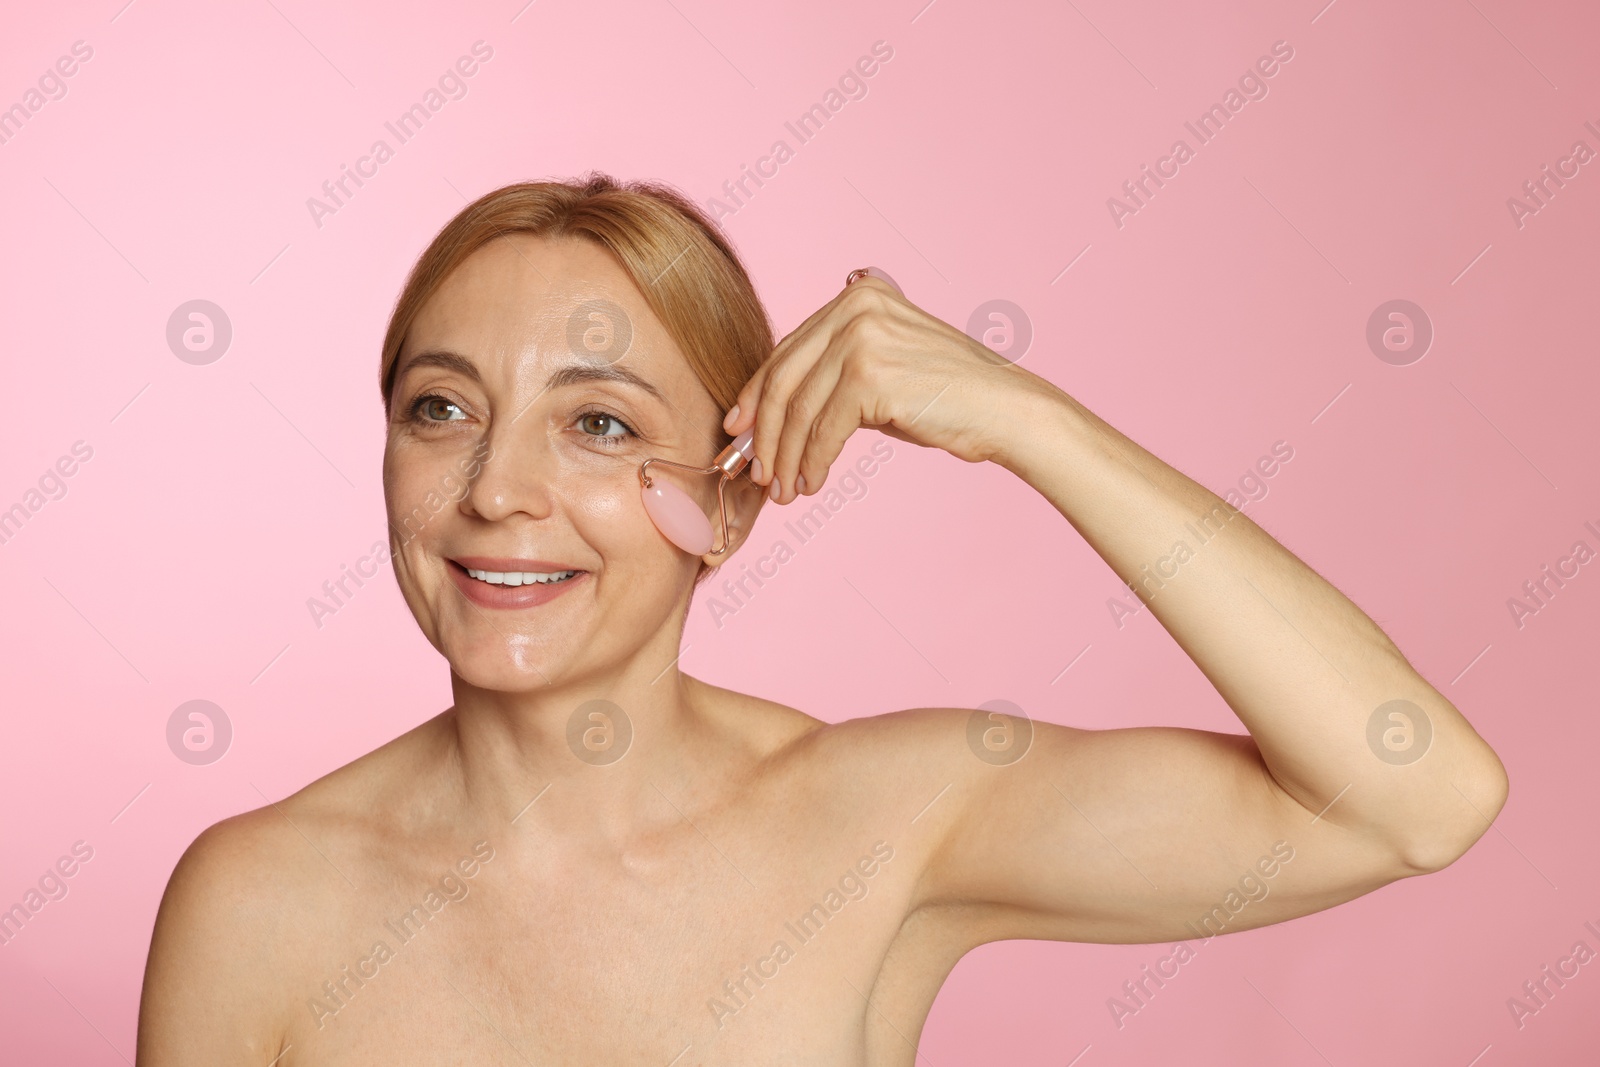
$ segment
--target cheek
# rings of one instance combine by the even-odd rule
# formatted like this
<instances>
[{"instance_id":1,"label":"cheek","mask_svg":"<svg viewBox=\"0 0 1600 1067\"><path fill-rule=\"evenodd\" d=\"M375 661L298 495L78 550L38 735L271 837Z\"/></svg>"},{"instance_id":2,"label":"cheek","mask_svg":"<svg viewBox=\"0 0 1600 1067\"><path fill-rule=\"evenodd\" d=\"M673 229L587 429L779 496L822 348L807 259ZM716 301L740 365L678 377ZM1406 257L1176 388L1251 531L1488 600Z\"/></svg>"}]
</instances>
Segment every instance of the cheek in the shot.
<instances>
[{"instance_id":1,"label":"cheek","mask_svg":"<svg viewBox=\"0 0 1600 1067\"><path fill-rule=\"evenodd\" d=\"M464 484L459 482L459 471L452 456L401 447L385 453L383 465L383 487L395 573L404 593L414 580L428 546L434 544L447 527L450 515L457 507ZM451 494L446 485L457 485L457 492Z\"/></svg>"},{"instance_id":2,"label":"cheek","mask_svg":"<svg viewBox=\"0 0 1600 1067\"><path fill-rule=\"evenodd\" d=\"M597 477L592 473L572 485L566 496L566 511L579 535L601 558L603 567L614 579L626 576L621 585L636 592L657 582L674 585L682 580L684 572L692 574L697 565L694 560L671 544L657 529L643 506L642 489L634 466L630 465L626 473ZM676 484L690 491L697 488L690 476ZM712 496L706 513L716 522L715 500ZM696 494L703 507L707 503Z\"/></svg>"},{"instance_id":3,"label":"cheek","mask_svg":"<svg viewBox=\"0 0 1600 1067\"><path fill-rule=\"evenodd\" d=\"M635 525L643 515L642 505L635 507L639 493L636 478L614 478L604 480L588 479L574 496L574 509L592 521L608 527L623 528Z\"/></svg>"},{"instance_id":4,"label":"cheek","mask_svg":"<svg viewBox=\"0 0 1600 1067\"><path fill-rule=\"evenodd\" d=\"M430 453L421 449L402 446L393 446L385 452L382 470L383 486L388 513L391 520L396 522L416 509L426 506L428 493L439 489L450 476L456 473L451 457L441 452Z\"/></svg>"},{"instance_id":5,"label":"cheek","mask_svg":"<svg viewBox=\"0 0 1600 1067\"><path fill-rule=\"evenodd\" d=\"M644 510L638 478L630 472L627 476L589 477L574 480L567 494L568 512L581 537L600 554L608 569L617 569L639 560L654 559L656 542L663 542Z\"/></svg>"}]
</instances>

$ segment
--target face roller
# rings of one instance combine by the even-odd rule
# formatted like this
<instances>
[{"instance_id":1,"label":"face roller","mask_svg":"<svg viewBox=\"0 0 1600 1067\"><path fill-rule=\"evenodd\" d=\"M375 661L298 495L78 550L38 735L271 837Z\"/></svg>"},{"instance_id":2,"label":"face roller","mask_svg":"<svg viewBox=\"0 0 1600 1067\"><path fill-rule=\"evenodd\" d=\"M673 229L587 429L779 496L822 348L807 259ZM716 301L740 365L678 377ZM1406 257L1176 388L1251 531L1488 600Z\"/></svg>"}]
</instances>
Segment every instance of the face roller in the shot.
<instances>
[{"instance_id":1,"label":"face roller","mask_svg":"<svg viewBox=\"0 0 1600 1067\"><path fill-rule=\"evenodd\" d=\"M753 458L753 428L743 433L719 453L712 465L701 468L654 458L645 460L639 471L643 500L646 511L659 531L675 545L691 555L722 554L729 545L729 532L724 491L728 482L739 475ZM713 529L699 505L678 487L664 481L658 484L651 479L648 472L652 463L699 474L719 476L717 491L722 534L720 547L715 547ZM885 281L899 293L901 287L880 268L868 267L851 271L846 280L846 287L865 276L873 276Z\"/></svg>"},{"instance_id":2,"label":"face roller","mask_svg":"<svg viewBox=\"0 0 1600 1067\"><path fill-rule=\"evenodd\" d=\"M691 555L722 554L729 545L729 529L724 491L727 483L741 473L753 457L753 428L744 432L719 453L711 466L695 467L656 458L647 459L640 467L639 474L644 507L654 524L669 541ZM717 492L722 534L720 547L714 547L713 528L699 505L683 490L668 482L652 480L648 471L652 464L671 467L693 473L718 476Z\"/></svg>"}]
</instances>

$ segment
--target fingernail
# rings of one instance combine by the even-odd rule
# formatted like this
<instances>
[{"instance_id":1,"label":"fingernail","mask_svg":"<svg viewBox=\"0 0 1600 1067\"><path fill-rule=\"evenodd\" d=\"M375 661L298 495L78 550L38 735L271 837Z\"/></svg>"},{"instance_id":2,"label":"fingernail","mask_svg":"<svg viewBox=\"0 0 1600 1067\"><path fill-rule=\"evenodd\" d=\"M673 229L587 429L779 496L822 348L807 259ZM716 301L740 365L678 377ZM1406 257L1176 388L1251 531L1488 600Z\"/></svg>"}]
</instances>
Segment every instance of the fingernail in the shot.
<instances>
[{"instance_id":1,"label":"fingernail","mask_svg":"<svg viewBox=\"0 0 1600 1067\"><path fill-rule=\"evenodd\" d=\"M781 484L778 480L774 480L771 485L770 490L770 497L774 502L778 502L781 488Z\"/></svg>"},{"instance_id":2,"label":"fingernail","mask_svg":"<svg viewBox=\"0 0 1600 1067\"><path fill-rule=\"evenodd\" d=\"M758 484L762 483L763 467L759 458L755 458L751 463L750 474L752 480Z\"/></svg>"},{"instance_id":3,"label":"fingernail","mask_svg":"<svg viewBox=\"0 0 1600 1067\"><path fill-rule=\"evenodd\" d=\"M736 404L726 413L723 425L726 431L732 426L736 424L740 410L739 405Z\"/></svg>"},{"instance_id":4,"label":"fingernail","mask_svg":"<svg viewBox=\"0 0 1600 1067\"><path fill-rule=\"evenodd\" d=\"M796 481L796 490L797 494L804 494L806 487L806 483L803 475L798 475Z\"/></svg>"}]
</instances>

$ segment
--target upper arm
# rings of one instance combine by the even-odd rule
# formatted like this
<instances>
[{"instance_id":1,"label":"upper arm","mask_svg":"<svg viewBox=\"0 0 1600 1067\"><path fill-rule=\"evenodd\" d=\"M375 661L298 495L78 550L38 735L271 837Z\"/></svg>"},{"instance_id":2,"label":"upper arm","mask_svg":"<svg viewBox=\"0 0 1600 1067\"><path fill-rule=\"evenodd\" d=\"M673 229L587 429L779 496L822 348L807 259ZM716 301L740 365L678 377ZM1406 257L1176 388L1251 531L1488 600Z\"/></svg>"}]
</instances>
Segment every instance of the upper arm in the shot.
<instances>
[{"instance_id":1,"label":"upper arm","mask_svg":"<svg viewBox=\"0 0 1600 1067\"><path fill-rule=\"evenodd\" d=\"M1034 721L1032 744L1021 758L1010 764L985 762L966 751L947 756L953 795L923 875L919 905L961 904L977 917L982 939L1029 938L1111 943L1143 943L1204 937L1265 925L1322 910L1418 872L1392 844L1316 816L1276 783L1251 737L1169 726L1090 731ZM938 712L963 728L972 712Z\"/></svg>"},{"instance_id":2,"label":"upper arm","mask_svg":"<svg viewBox=\"0 0 1600 1067\"><path fill-rule=\"evenodd\" d=\"M282 932L281 906L271 899L273 877L266 869L272 850L272 829L256 812L220 822L200 834L181 857L166 887L155 923L140 1002L136 1057L139 1067L183 1067L187 1065L267 1064L280 1052L266 1013L270 997L263 995L274 978L268 954Z\"/></svg>"}]
</instances>

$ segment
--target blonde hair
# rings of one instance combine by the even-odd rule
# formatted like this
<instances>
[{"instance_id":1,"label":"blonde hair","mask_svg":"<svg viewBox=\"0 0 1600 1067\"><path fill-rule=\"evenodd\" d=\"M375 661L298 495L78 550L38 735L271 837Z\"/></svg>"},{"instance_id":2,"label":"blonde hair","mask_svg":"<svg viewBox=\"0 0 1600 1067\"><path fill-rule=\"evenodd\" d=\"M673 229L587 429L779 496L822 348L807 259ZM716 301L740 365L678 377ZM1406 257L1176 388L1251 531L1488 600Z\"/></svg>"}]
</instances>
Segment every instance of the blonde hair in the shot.
<instances>
[{"instance_id":1,"label":"blonde hair","mask_svg":"<svg viewBox=\"0 0 1600 1067\"><path fill-rule=\"evenodd\" d=\"M593 170L577 180L516 183L483 195L446 223L415 262L391 314L382 349L379 384L386 412L391 404L398 357L410 327L425 304L456 268L490 240L515 233L589 240L610 252L635 284L721 412L732 407L740 390L771 352L775 343L769 317L734 249L713 222L684 195L664 183L649 181L621 182ZM696 577L697 585L717 568L702 565ZM719 448L732 439L718 426Z\"/></svg>"}]
</instances>

